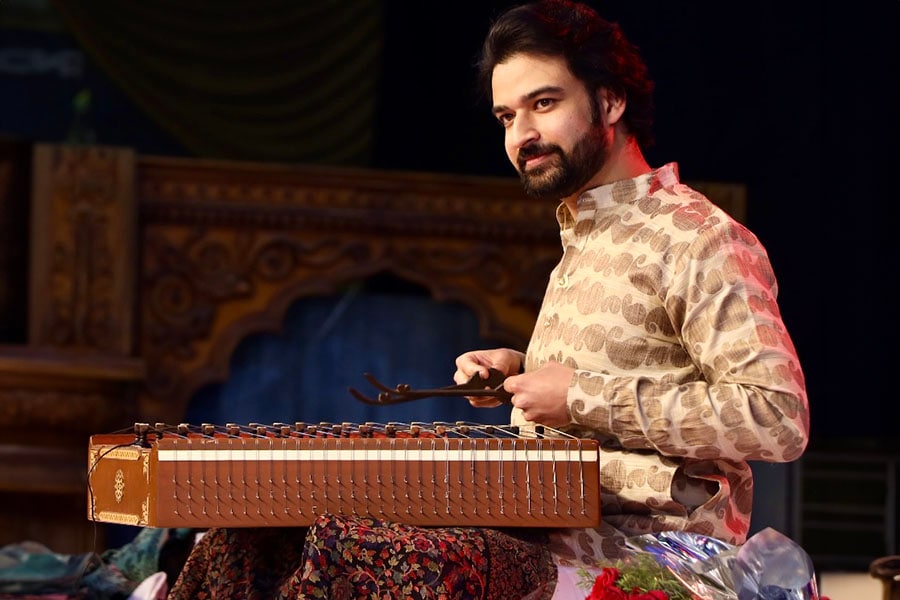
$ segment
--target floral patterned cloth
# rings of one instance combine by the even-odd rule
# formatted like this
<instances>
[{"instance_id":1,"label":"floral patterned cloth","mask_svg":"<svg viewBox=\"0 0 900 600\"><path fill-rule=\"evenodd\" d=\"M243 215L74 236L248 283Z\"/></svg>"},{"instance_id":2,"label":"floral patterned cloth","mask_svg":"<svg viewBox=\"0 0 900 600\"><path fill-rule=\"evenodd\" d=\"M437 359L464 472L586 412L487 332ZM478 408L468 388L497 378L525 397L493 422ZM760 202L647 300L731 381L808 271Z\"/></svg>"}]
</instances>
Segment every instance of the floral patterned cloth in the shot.
<instances>
[{"instance_id":1,"label":"floral patterned cloth","mask_svg":"<svg viewBox=\"0 0 900 600\"><path fill-rule=\"evenodd\" d=\"M230 599L259 600L327 598L332 600L353 599L478 599L515 600L528 595L530 599L549 598L554 586L556 571L546 546L545 536L542 531L415 527L363 518L323 515L309 528L212 529L201 538L169 595L169 600L197 600ZM535 590L548 590L534 596Z\"/></svg>"}]
</instances>

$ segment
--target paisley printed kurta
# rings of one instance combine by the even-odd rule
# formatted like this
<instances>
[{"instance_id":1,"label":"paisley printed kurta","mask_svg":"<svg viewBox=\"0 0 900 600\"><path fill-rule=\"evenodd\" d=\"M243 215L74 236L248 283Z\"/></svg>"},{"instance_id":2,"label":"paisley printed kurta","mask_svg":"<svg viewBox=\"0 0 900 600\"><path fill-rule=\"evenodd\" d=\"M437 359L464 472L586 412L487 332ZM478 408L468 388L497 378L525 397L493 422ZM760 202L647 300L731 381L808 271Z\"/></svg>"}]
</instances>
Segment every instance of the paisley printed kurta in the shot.
<instances>
[{"instance_id":1,"label":"paisley printed kurta","mask_svg":"<svg viewBox=\"0 0 900 600\"><path fill-rule=\"evenodd\" d=\"M526 372L551 360L577 369L566 398L571 424L563 429L578 436L601 439L602 528L595 530L565 530L554 534L551 548L559 565L615 556L622 537L662 530L688 530L740 544L747 538L752 504L752 475L747 461L785 462L798 458L807 444L809 421L804 379L796 352L776 305L777 283L764 248L754 235L699 193L678 181L677 166L672 162L648 174L589 190L579 200L576 218L562 203L557 211L564 254L551 276L526 356ZM512 423L525 424L520 411L513 408Z\"/></svg>"}]
</instances>

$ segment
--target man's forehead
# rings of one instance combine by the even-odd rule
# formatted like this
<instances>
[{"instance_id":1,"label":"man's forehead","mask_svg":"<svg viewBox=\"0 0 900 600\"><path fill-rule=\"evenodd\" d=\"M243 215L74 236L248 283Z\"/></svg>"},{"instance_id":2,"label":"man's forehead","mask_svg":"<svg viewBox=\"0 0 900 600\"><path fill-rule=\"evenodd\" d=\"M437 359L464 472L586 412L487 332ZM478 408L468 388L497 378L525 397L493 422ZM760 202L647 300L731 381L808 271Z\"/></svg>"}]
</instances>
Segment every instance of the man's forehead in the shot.
<instances>
[{"instance_id":1,"label":"man's forehead","mask_svg":"<svg viewBox=\"0 0 900 600\"><path fill-rule=\"evenodd\" d=\"M581 84L570 71L564 58L536 55L517 54L495 65L492 76L492 90L494 104L503 104L528 98L543 89L561 91Z\"/></svg>"}]
</instances>

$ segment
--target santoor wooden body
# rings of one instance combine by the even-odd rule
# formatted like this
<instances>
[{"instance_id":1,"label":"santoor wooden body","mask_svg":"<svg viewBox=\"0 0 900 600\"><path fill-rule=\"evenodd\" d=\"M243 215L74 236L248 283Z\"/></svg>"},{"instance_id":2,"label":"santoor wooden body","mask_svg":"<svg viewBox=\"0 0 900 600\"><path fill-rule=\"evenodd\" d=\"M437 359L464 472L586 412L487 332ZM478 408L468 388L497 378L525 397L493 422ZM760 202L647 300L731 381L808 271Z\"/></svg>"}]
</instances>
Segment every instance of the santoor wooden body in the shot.
<instances>
[{"instance_id":1,"label":"santoor wooden body","mask_svg":"<svg viewBox=\"0 0 900 600\"><path fill-rule=\"evenodd\" d=\"M592 527L600 523L599 462L597 441L566 438L363 437L187 436L165 435L138 446L133 435L92 435L89 448L88 517L96 521L158 527L234 527L307 526L322 513L366 516L418 525L439 525L549 527Z\"/></svg>"}]
</instances>

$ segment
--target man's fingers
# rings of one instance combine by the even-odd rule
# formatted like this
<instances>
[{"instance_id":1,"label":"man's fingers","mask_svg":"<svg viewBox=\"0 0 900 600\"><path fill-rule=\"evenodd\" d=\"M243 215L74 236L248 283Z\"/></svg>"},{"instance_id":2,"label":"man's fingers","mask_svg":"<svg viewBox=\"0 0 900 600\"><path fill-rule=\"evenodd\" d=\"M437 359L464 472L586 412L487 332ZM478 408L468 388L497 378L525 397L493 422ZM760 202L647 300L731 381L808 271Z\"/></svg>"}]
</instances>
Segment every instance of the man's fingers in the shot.
<instances>
[{"instance_id":1,"label":"man's fingers","mask_svg":"<svg viewBox=\"0 0 900 600\"><path fill-rule=\"evenodd\" d=\"M482 397L484 396L474 397L469 396L465 398L467 398L471 406L478 408L491 408L499 406L503 403L493 397Z\"/></svg>"}]
</instances>

